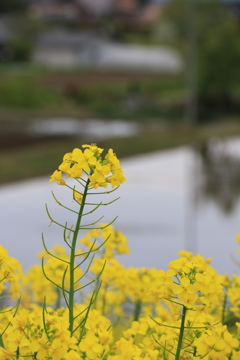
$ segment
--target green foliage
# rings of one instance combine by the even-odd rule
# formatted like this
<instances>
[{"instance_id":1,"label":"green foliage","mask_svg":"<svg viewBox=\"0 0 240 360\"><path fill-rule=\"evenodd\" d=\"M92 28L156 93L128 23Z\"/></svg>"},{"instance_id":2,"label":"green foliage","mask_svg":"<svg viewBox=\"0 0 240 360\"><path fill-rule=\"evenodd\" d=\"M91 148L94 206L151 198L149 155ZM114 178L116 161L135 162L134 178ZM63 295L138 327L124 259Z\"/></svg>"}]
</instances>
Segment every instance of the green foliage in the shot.
<instances>
[{"instance_id":1,"label":"green foliage","mask_svg":"<svg viewBox=\"0 0 240 360\"><path fill-rule=\"evenodd\" d=\"M161 116L172 118L177 117L183 112L178 100L174 105L170 102L179 98L183 89L183 82L181 77L162 77L161 79L153 77L146 80L135 80L127 79L126 81L111 83L103 83L85 84L85 86L73 85L65 87L65 96L79 106L83 106L90 109L98 116L109 118L115 118L134 119L142 120L148 117L154 118Z\"/></svg>"},{"instance_id":2,"label":"green foliage","mask_svg":"<svg viewBox=\"0 0 240 360\"><path fill-rule=\"evenodd\" d=\"M31 44L25 37L21 36L16 36L10 43L10 47L12 51L13 55L11 60L15 62L25 62L29 61L31 56L32 50L32 46Z\"/></svg>"},{"instance_id":3,"label":"green foliage","mask_svg":"<svg viewBox=\"0 0 240 360\"><path fill-rule=\"evenodd\" d=\"M239 31L236 19L224 4L217 0L196 0L193 2L189 0L172 0L166 8L165 15L165 21L169 22L174 30L173 33L172 42L186 53L188 45L189 32L194 31L196 40L197 70L197 96L200 101L214 103L221 101L228 101L232 96L235 87L239 81L240 77L240 50ZM193 15L194 19L189 19L189 15ZM194 7L191 12L189 7Z\"/></svg>"},{"instance_id":4,"label":"green foliage","mask_svg":"<svg viewBox=\"0 0 240 360\"><path fill-rule=\"evenodd\" d=\"M41 108L52 104L56 104L60 98L57 91L53 91L43 87L38 84L38 80L31 77L25 76L14 76L8 77L2 79L0 85L0 107L7 108L9 107L14 108L23 108L27 109L36 108Z\"/></svg>"},{"instance_id":5,"label":"green foliage","mask_svg":"<svg viewBox=\"0 0 240 360\"><path fill-rule=\"evenodd\" d=\"M11 60L14 62L29 62L31 59L32 52L35 45L34 45L36 37L40 30L40 25L38 20L32 18L28 14L24 14L16 14L11 16L8 22L8 26L11 36L9 45L12 51L13 55Z\"/></svg>"},{"instance_id":6,"label":"green foliage","mask_svg":"<svg viewBox=\"0 0 240 360\"><path fill-rule=\"evenodd\" d=\"M199 94L203 97L221 97L225 95L230 95L233 87L237 84L240 78L240 70L239 66L240 58L240 52L239 31L237 27L237 23L233 17L227 12L223 5L221 5L216 1L208 3L204 3L199 7L201 16L199 26L199 34L198 38L199 50Z\"/></svg>"}]
</instances>

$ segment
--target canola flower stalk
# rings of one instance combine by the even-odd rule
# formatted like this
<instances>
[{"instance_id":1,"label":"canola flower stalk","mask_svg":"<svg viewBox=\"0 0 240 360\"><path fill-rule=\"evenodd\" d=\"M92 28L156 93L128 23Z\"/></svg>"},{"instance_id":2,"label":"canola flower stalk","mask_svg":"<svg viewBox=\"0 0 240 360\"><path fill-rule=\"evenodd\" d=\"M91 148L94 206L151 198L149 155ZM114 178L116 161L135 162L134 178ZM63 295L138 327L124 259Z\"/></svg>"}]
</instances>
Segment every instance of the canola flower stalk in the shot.
<instances>
[{"instance_id":1,"label":"canola flower stalk","mask_svg":"<svg viewBox=\"0 0 240 360\"><path fill-rule=\"evenodd\" d=\"M75 275L75 271L83 262L76 265L75 262L77 257L76 250L77 241L79 236L79 231L83 229L95 230L110 226L113 221L114 223L116 217L112 222L101 227L97 225L104 216L89 224L82 224L83 217L97 210L103 203L101 202L97 204L87 203L87 196L93 194L103 194L110 193L125 180L119 161L111 149L108 152L104 159L101 156L103 149L97 147L95 143L90 145L83 145L84 151L76 148L71 152L64 155L62 164L59 165L59 169L54 172L51 177L50 182L56 181L61 185L66 185L73 193L73 199L80 206L78 211L70 209L57 200L53 193L53 197L58 204L67 210L77 214L77 219L74 228L68 228L67 223L64 225L57 222L51 217L47 205L46 210L51 222L52 222L64 228L64 240L70 248L70 258L67 264L63 277L62 286L62 292L69 311L69 330L72 335L76 330L74 326L75 319L74 312L75 294L84 287L75 288L76 282ZM62 178L62 172L66 173L68 177L76 179L83 189L79 191L66 184L66 180ZM107 188L110 183L113 189L108 192L92 192L91 190L96 189L100 187ZM69 290L65 290L65 277L69 267ZM73 235L70 244L67 240L65 235L67 230ZM84 211L86 205L96 206L85 214ZM84 260L86 260L92 252L91 247ZM87 177L87 179L82 178L83 172ZM104 266L99 273L101 275ZM99 275L95 278L95 282L99 277ZM43 247L46 249L45 242Z\"/></svg>"},{"instance_id":2,"label":"canola flower stalk","mask_svg":"<svg viewBox=\"0 0 240 360\"><path fill-rule=\"evenodd\" d=\"M179 335L177 347L176 353L175 360L179 360L180 358L180 353L182 349L182 344L184 335L185 323L187 308L187 307L183 305L183 307L181 317L181 323Z\"/></svg>"}]
</instances>

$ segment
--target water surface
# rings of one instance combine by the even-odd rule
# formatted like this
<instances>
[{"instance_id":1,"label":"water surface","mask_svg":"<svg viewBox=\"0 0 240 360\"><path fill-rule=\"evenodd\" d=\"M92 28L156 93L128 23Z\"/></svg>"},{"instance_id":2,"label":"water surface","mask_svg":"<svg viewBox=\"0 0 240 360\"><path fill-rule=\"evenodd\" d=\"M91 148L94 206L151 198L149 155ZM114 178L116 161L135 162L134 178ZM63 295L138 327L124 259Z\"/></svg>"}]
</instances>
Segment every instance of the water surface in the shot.
<instances>
[{"instance_id":1,"label":"water surface","mask_svg":"<svg viewBox=\"0 0 240 360\"><path fill-rule=\"evenodd\" d=\"M120 230L128 237L131 254L118 257L125 265L139 267L155 267L161 269L167 269L168 262L175 259L178 251L186 249L213 259L212 264L221 273L240 272L232 259L238 248L235 239L235 235L240 232L240 205L237 195L231 197L234 201L226 212L223 199L219 204L217 195L211 196L211 191L207 194L208 181L203 172L207 170L206 159L206 149L200 151L201 155L189 147L182 147L177 149L153 153L129 158L121 162L127 181L113 194L105 195L103 201L109 201L118 195L122 198L107 207L102 207L88 221L94 220L105 214L104 222L110 221L118 214L115 227ZM18 258L26 269L37 261L36 254L42 249L41 236L42 231L49 248L58 243L63 244L62 231L54 224L49 226L50 222L45 211L46 202L54 219L64 223L67 219L71 225L73 221L72 215L67 213L56 203L51 194L53 189L59 201L69 206L74 206L68 189L55 183L49 183L46 177L0 187L1 239L1 244L9 250L10 255ZM240 155L240 140L233 140L224 144L225 154L227 153L235 167L235 154ZM207 163L209 167L209 158L214 157L208 149L208 158ZM217 182L216 178L212 185L215 190ZM216 162L215 166L218 170L221 166ZM98 200L93 196L93 201ZM220 174L218 179L220 183Z\"/></svg>"}]
</instances>

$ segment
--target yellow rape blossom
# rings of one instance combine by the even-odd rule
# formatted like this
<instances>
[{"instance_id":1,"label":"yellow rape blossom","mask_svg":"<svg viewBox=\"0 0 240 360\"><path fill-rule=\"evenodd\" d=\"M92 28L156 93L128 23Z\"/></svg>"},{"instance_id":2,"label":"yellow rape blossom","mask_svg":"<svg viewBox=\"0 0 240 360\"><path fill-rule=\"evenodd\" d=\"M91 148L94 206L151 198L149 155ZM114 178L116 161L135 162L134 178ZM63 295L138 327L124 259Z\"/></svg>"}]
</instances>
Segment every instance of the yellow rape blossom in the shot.
<instances>
[{"instance_id":1,"label":"yellow rape blossom","mask_svg":"<svg viewBox=\"0 0 240 360\"><path fill-rule=\"evenodd\" d=\"M107 177L107 182L111 183L112 188L113 188L122 184L126 179L123 174L123 173L122 169L118 169L111 171L114 172L112 176Z\"/></svg>"},{"instance_id":2,"label":"yellow rape blossom","mask_svg":"<svg viewBox=\"0 0 240 360\"><path fill-rule=\"evenodd\" d=\"M72 153L72 157L71 160L73 163L77 163L80 168L87 172L90 171L90 166L92 165L96 165L97 162L96 158L91 150L87 149L83 152L80 150L81 149L75 148Z\"/></svg>"},{"instance_id":3,"label":"yellow rape blossom","mask_svg":"<svg viewBox=\"0 0 240 360\"><path fill-rule=\"evenodd\" d=\"M73 190L73 196L76 201L80 203L82 199L83 195L82 197L82 194L75 190Z\"/></svg>"},{"instance_id":4,"label":"yellow rape blossom","mask_svg":"<svg viewBox=\"0 0 240 360\"><path fill-rule=\"evenodd\" d=\"M75 351L71 350L66 354L65 355L64 360L82 360L82 357L80 357L80 354Z\"/></svg>"},{"instance_id":5,"label":"yellow rape blossom","mask_svg":"<svg viewBox=\"0 0 240 360\"><path fill-rule=\"evenodd\" d=\"M50 178L49 182L53 182L58 181L58 182L60 185L64 185L66 184L65 180L62 179L62 171L56 170L51 176L51 180Z\"/></svg>"},{"instance_id":6,"label":"yellow rape blossom","mask_svg":"<svg viewBox=\"0 0 240 360\"><path fill-rule=\"evenodd\" d=\"M0 347L0 359L3 360L10 360L15 358L16 352L14 351L12 351L2 347Z\"/></svg>"},{"instance_id":7,"label":"yellow rape blossom","mask_svg":"<svg viewBox=\"0 0 240 360\"><path fill-rule=\"evenodd\" d=\"M0 295L4 290L8 289L8 292L12 299L15 299L19 297L20 287L20 283L23 277L22 273L22 269L20 264L16 259L9 256L8 252L5 248L0 245Z\"/></svg>"},{"instance_id":8,"label":"yellow rape blossom","mask_svg":"<svg viewBox=\"0 0 240 360\"><path fill-rule=\"evenodd\" d=\"M102 165L98 163L93 173L93 175L90 175L88 176L91 182L90 182L89 186L93 186L96 190L99 186L105 188L108 186L106 175L108 175L110 171L110 169L108 165Z\"/></svg>"},{"instance_id":9,"label":"yellow rape blossom","mask_svg":"<svg viewBox=\"0 0 240 360\"><path fill-rule=\"evenodd\" d=\"M88 145L82 145L83 148L89 148L89 150L91 150L97 158L100 156L103 151L104 150L98 147L97 146L97 145L93 143L94 144Z\"/></svg>"},{"instance_id":10,"label":"yellow rape blossom","mask_svg":"<svg viewBox=\"0 0 240 360\"><path fill-rule=\"evenodd\" d=\"M50 182L58 181L59 185L63 185L67 183L62 178L62 172L66 173L68 177L77 178L75 179L81 178L83 171L86 173L90 181L89 186L96 189L99 187L107 188L108 184L111 184L112 188L120 185L126 180L123 174L123 172L120 166L120 162L117 158L112 149L110 149L104 159L101 156L104 149L98 148L96 144L89 145L83 145L84 151L78 148L76 148L70 153L65 154L63 158L63 162L59 165L58 170L54 171L51 177Z\"/></svg>"}]
</instances>

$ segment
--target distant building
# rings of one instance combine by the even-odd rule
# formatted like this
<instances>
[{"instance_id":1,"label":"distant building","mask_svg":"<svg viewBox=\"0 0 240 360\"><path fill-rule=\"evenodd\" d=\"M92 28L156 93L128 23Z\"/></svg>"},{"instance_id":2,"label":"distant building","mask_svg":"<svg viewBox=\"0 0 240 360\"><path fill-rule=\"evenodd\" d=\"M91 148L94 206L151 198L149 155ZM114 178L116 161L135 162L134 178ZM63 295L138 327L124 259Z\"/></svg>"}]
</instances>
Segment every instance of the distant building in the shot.
<instances>
[{"instance_id":1,"label":"distant building","mask_svg":"<svg viewBox=\"0 0 240 360\"><path fill-rule=\"evenodd\" d=\"M93 33L88 32L80 33L67 32L62 30L40 36L36 45L36 49L34 54L33 61L38 64L50 67L69 68L84 67L100 69L139 70L159 72L176 73L182 72L183 64L182 60L177 52L166 47L156 47L134 46L114 43Z\"/></svg>"},{"instance_id":2,"label":"distant building","mask_svg":"<svg viewBox=\"0 0 240 360\"><path fill-rule=\"evenodd\" d=\"M78 13L76 4L73 2L63 2L56 0L42 0L34 1L36 0L31 0L28 9L31 14L35 17L41 20L48 21L70 21L77 20L78 18Z\"/></svg>"},{"instance_id":3,"label":"distant building","mask_svg":"<svg viewBox=\"0 0 240 360\"><path fill-rule=\"evenodd\" d=\"M108 14L112 12L113 0L74 0L76 6L80 6L81 9L84 9L87 13L92 15L93 16L100 16Z\"/></svg>"},{"instance_id":4,"label":"distant building","mask_svg":"<svg viewBox=\"0 0 240 360\"><path fill-rule=\"evenodd\" d=\"M29 10L33 15L42 20L49 21L67 21L71 20L78 21L83 24L93 22L97 19L105 16L109 16L113 19L117 19L131 22L135 24L139 23L139 25L145 23L150 23L156 19L162 7L162 2L158 0L74 0L70 1L50 0L29 0Z\"/></svg>"},{"instance_id":5,"label":"distant building","mask_svg":"<svg viewBox=\"0 0 240 360\"><path fill-rule=\"evenodd\" d=\"M113 5L113 11L116 13L128 15L131 14L131 15L137 12L139 8L139 2L136 0L114 0L112 1Z\"/></svg>"}]
</instances>

